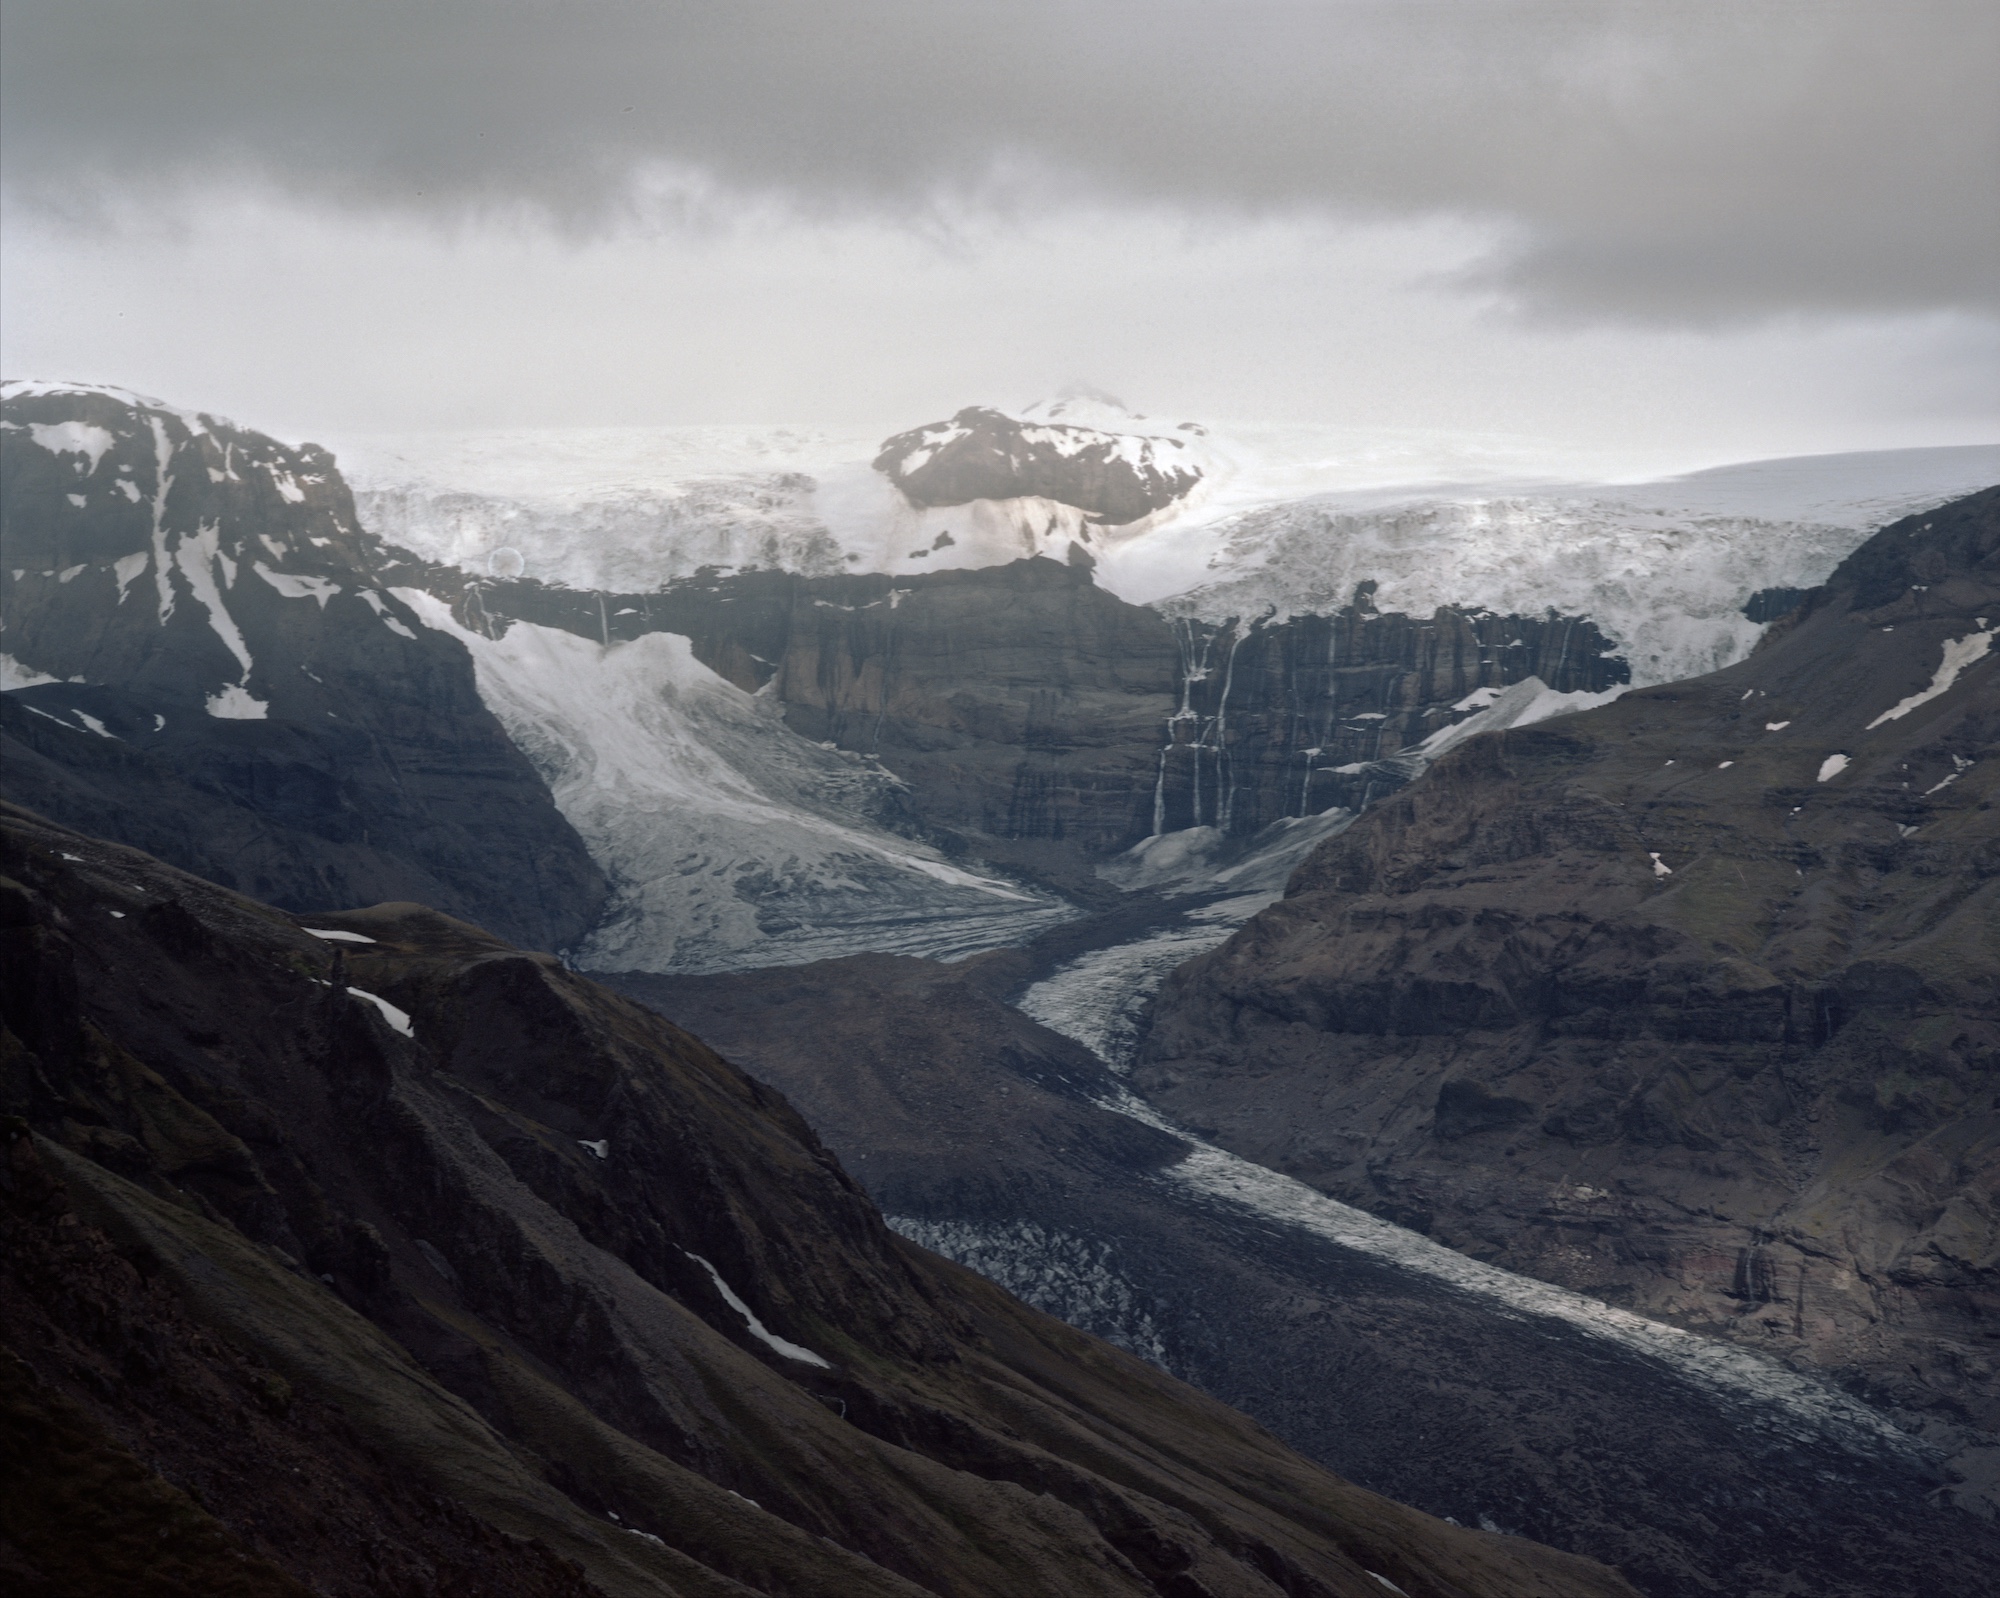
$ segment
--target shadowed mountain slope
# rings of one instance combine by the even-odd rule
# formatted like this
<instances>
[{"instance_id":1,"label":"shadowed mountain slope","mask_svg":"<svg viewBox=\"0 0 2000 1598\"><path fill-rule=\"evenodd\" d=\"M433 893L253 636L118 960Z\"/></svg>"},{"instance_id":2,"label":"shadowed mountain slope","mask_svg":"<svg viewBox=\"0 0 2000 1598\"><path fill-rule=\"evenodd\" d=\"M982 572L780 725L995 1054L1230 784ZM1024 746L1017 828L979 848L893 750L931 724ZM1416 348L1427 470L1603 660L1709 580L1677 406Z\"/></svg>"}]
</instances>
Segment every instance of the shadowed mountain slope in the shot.
<instances>
[{"instance_id":1,"label":"shadowed mountain slope","mask_svg":"<svg viewBox=\"0 0 2000 1598\"><path fill-rule=\"evenodd\" d=\"M1366 1595L1610 1595L1630 1590L1601 1565L1436 1521L1324 1474L1231 1411L898 1238L784 1101L651 1012L470 926L412 904L295 918L11 808L5 817L5 1006L7 1426L35 1444L44 1493L9 1500L4 1558L51 1590L120 1590L93 1573L148 1536L171 1550L185 1591L240 1554L323 1591L823 1595ZM70 1511L48 1503L64 1482L115 1486L90 1500L103 1538L79 1548Z\"/></svg>"}]
</instances>

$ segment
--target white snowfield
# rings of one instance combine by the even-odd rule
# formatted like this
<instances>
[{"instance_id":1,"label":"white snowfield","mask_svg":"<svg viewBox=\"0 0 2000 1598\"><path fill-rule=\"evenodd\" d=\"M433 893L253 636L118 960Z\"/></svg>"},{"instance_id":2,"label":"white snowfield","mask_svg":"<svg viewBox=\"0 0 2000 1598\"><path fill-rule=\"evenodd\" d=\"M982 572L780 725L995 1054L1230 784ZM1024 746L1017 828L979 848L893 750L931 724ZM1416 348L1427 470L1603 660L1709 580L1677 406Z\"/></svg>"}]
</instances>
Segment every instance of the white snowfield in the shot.
<instances>
[{"instance_id":1,"label":"white snowfield","mask_svg":"<svg viewBox=\"0 0 2000 1598\"><path fill-rule=\"evenodd\" d=\"M739 690L694 659L688 639L661 633L607 646L558 630L518 622L497 642L459 627L442 602L417 590L396 590L428 625L460 639L472 653L481 696L548 781L555 799L611 882L612 899L598 926L571 956L584 969L698 972L798 963L868 950L949 958L1022 941L1074 912L1059 899L959 869L927 846L894 834L869 819L896 783L872 761L808 741L788 729L775 700Z\"/></svg>"}]
</instances>

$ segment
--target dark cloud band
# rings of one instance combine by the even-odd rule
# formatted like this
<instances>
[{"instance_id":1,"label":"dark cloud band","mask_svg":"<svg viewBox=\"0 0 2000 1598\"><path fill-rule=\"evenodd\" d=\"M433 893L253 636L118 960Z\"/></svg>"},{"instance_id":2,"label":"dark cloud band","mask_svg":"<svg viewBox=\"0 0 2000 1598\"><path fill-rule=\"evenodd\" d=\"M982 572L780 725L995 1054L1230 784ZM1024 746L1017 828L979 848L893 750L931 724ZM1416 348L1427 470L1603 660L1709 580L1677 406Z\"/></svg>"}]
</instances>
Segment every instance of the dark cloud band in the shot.
<instances>
[{"instance_id":1,"label":"dark cloud band","mask_svg":"<svg viewBox=\"0 0 2000 1598\"><path fill-rule=\"evenodd\" d=\"M657 211L758 199L813 210L921 213L936 204L1039 205L1053 197L1231 213L1455 214L1505 223L1517 246L1486 274L1503 289L1554 313L1697 320L1780 311L2000 308L2000 100L1989 89L2000 54L2000 13L1984 0L1812 0L1808 3L1694 0L1018 0L1006 5L929 0L534 3L524 0L7 0L0 54L0 146L15 195L71 205L193 181L266 182L312 200L450 215L525 208L573 228L612 227Z\"/></svg>"}]
</instances>

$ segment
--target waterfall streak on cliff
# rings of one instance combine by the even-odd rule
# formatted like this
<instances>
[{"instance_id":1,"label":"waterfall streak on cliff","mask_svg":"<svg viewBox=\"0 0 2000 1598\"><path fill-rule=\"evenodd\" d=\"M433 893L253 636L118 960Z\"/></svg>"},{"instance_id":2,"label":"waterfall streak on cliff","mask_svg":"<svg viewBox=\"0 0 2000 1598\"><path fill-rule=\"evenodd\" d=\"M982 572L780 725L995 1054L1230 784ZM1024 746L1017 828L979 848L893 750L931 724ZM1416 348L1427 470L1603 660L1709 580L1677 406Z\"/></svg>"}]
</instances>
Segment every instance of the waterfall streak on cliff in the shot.
<instances>
[{"instance_id":1,"label":"waterfall streak on cliff","mask_svg":"<svg viewBox=\"0 0 2000 1598\"><path fill-rule=\"evenodd\" d=\"M1247 629L1238 633L1231 645L1227 658L1222 693L1214 726L1218 761L1218 781L1222 788L1219 798L1219 826L1224 833L1230 831L1233 819L1235 787L1233 765L1226 740L1228 704L1234 680L1236 657L1247 633Z\"/></svg>"}]
</instances>

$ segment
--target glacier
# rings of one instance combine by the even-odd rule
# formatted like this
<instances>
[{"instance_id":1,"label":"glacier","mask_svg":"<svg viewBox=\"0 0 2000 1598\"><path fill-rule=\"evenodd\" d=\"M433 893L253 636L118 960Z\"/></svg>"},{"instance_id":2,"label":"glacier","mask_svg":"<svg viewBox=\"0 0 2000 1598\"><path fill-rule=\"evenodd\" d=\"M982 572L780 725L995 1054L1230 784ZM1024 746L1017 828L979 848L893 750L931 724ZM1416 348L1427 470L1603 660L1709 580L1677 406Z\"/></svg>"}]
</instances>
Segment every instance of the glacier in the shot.
<instances>
[{"instance_id":1,"label":"glacier","mask_svg":"<svg viewBox=\"0 0 2000 1598\"><path fill-rule=\"evenodd\" d=\"M1155 1178L1182 1196L1261 1227L1289 1229L1387 1263L1481 1301L1501 1316L1563 1324L1671 1370L1726 1403L1742 1425L1797 1443L1825 1442L1858 1455L1925 1463L1937 1450L1831 1383L1737 1346L1659 1322L1575 1292L1482 1262L1215 1145L1170 1121L1127 1089L1096 1100L1103 1107L1183 1140L1189 1152ZM1130 1070L1146 1003L1180 962L1223 943L1269 897L1252 894L1207 905L1180 925L1091 951L1027 988L1014 1002L1023 1013L1091 1050L1120 1075ZM984 1269L981 1259L1030 1286L1057 1301L1062 1295L1037 1277L1038 1252L994 1238L925 1237L916 1238Z\"/></svg>"},{"instance_id":2,"label":"glacier","mask_svg":"<svg viewBox=\"0 0 2000 1598\"><path fill-rule=\"evenodd\" d=\"M1205 477L1184 502L1124 527L1096 526L1076 507L1036 496L918 508L867 463L891 428L833 427L555 429L338 441L366 525L421 558L484 574L523 575L577 589L652 591L707 569L911 574L1083 551L1102 586L1130 601L1206 621L1338 611L1362 581L1376 582L1375 606L1427 616L1440 606L1526 615L1553 609L1593 620L1618 644L1640 686L1708 672L1742 658L1763 630L1741 612L1753 593L1817 585L1873 527L2000 480L2000 447L1968 446L1848 453L1734 464L1668 477L1610 483L1581 473L1617 463L1530 441L1245 422L1187 426ZM1070 397L1019 408L1019 420L1121 430L1139 443L1168 429L1101 396Z\"/></svg>"},{"instance_id":3,"label":"glacier","mask_svg":"<svg viewBox=\"0 0 2000 1598\"><path fill-rule=\"evenodd\" d=\"M961 869L929 846L891 831L876 818L893 807L898 781L870 759L806 740L787 727L775 699L739 690L694 659L688 639L663 632L605 645L556 629L516 622L498 640L460 627L443 602L414 588L395 591L427 625L459 639L472 654L480 696L537 768L611 884L611 900L597 926L568 957L582 969L694 973L800 963L866 950L952 958L1024 941L1077 911L1051 894Z\"/></svg>"}]
</instances>

